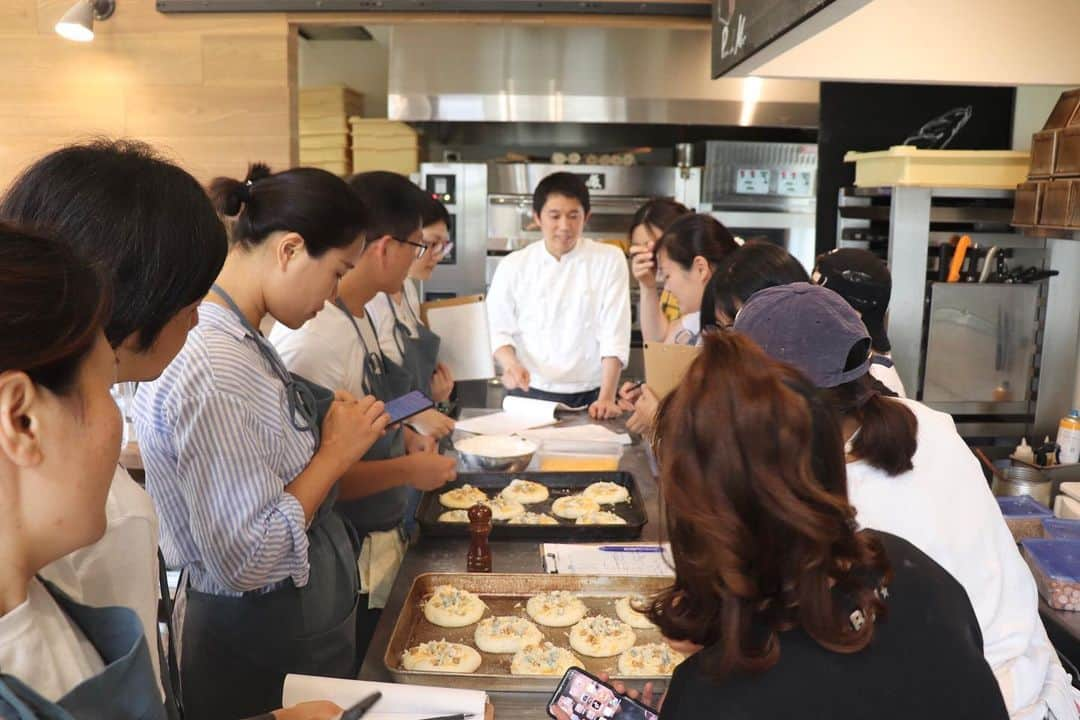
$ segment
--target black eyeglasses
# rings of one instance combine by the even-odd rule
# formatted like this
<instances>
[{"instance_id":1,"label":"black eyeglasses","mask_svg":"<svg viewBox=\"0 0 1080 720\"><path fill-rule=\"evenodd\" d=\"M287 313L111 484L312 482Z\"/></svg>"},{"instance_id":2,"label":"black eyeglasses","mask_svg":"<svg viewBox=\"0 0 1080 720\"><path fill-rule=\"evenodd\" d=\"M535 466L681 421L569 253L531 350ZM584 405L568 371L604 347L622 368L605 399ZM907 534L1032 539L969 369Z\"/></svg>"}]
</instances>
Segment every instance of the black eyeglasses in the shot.
<instances>
[{"instance_id":1,"label":"black eyeglasses","mask_svg":"<svg viewBox=\"0 0 1080 720\"><path fill-rule=\"evenodd\" d=\"M418 259L424 256L429 248L428 244L419 243L395 237L396 236L389 236L393 239L404 244L411 245L417 248L416 257Z\"/></svg>"}]
</instances>

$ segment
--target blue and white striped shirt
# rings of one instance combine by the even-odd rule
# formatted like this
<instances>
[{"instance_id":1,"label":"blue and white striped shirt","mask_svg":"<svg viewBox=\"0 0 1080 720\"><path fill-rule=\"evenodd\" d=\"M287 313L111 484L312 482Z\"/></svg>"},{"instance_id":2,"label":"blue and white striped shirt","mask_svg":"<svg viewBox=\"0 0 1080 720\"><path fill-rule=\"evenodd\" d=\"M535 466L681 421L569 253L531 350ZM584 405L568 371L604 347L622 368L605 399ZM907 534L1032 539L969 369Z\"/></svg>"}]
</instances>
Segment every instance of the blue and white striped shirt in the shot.
<instances>
[{"instance_id":1,"label":"blue and white striped shirt","mask_svg":"<svg viewBox=\"0 0 1080 720\"><path fill-rule=\"evenodd\" d=\"M169 566L187 568L192 589L210 594L236 596L290 579L299 587L307 584L309 575L308 543L304 513L298 499L283 490L308 465L315 450L313 434L295 429L290 421L284 386L237 317L228 309L212 303L201 304L199 323L190 333L182 350L157 381L140 385L133 408L148 489L160 513L162 550Z\"/></svg>"}]
</instances>

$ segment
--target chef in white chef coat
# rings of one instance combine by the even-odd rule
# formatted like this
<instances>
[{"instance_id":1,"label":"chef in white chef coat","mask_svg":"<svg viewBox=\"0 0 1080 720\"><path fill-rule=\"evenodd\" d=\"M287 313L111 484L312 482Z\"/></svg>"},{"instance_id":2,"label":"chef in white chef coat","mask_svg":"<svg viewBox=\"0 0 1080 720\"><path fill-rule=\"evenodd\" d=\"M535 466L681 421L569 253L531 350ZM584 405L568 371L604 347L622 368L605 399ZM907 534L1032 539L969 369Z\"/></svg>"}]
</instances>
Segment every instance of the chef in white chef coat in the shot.
<instances>
[{"instance_id":1,"label":"chef in white chef coat","mask_svg":"<svg viewBox=\"0 0 1080 720\"><path fill-rule=\"evenodd\" d=\"M560 171L541 180L533 196L534 218L543 233L543 239L505 257L497 268L487 298L492 346L495 358L502 369L502 382L510 394L561 402L573 407L588 405L591 417L601 420L622 414L615 398L619 376L628 361L631 323L627 258L619 248L581 236L590 212L589 192L580 176Z\"/></svg>"}]
</instances>

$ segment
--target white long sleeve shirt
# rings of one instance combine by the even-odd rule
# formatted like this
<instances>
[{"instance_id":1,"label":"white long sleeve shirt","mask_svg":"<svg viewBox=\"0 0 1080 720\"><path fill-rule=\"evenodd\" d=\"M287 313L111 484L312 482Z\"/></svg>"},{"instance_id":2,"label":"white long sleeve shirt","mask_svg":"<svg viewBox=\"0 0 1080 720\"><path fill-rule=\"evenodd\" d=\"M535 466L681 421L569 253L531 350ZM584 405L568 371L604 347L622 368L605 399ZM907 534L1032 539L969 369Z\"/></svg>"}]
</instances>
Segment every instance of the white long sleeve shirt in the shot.
<instances>
[{"instance_id":1,"label":"white long sleeve shirt","mask_svg":"<svg viewBox=\"0 0 1080 720\"><path fill-rule=\"evenodd\" d=\"M914 401L897 399L914 413L918 422L917 444L912 470L894 477L861 461L847 465L849 500L856 509L858 525L898 535L918 547L958 580L966 590L982 631L985 656L999 684L1010 715L1013 719L1043 720L1048 706L1058 720L1077 718L1067 677L1047 637L1038 612L1038 595L1035 582L1009 531L976 460L956 430L952 417Z\"/></svg>"},{"instance_id":2,"label":"white long sleeve shirt","mask_svg":"<svg viewBox=\"0 0 1080 720\"><path fill-rule=\"evenodd\" d=\"M572 251L557 259L548 252L543 242L539 241L509 255L498 264L487 298L492 350L511 345L531 377L530 387L554 393L581 393L601 387L603 357L616 357L624 366L628 363L631 325L628 266L624 254L616 247L581 238Z\"/></svg>"}]
</instances>

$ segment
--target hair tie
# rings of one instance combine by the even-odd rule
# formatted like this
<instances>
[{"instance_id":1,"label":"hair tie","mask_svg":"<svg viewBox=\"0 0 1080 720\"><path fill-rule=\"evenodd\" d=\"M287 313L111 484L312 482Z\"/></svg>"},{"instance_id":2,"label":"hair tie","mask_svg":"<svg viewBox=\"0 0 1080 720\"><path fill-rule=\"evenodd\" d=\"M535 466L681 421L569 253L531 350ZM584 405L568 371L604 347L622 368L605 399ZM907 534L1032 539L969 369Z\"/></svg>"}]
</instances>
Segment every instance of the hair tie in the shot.
<instances>
[{"instance_id":1,"label":"hair tie","mask_svg":"<svg viewBox=\"0 0 1080 720\"><path fill-rule=\"evenodd\" d=\"M244 204L248 204L252 198L252 193L254 182L250 179L243 182L237 190L236 195L239 200Z\"/></svg>"}]
</instances>

